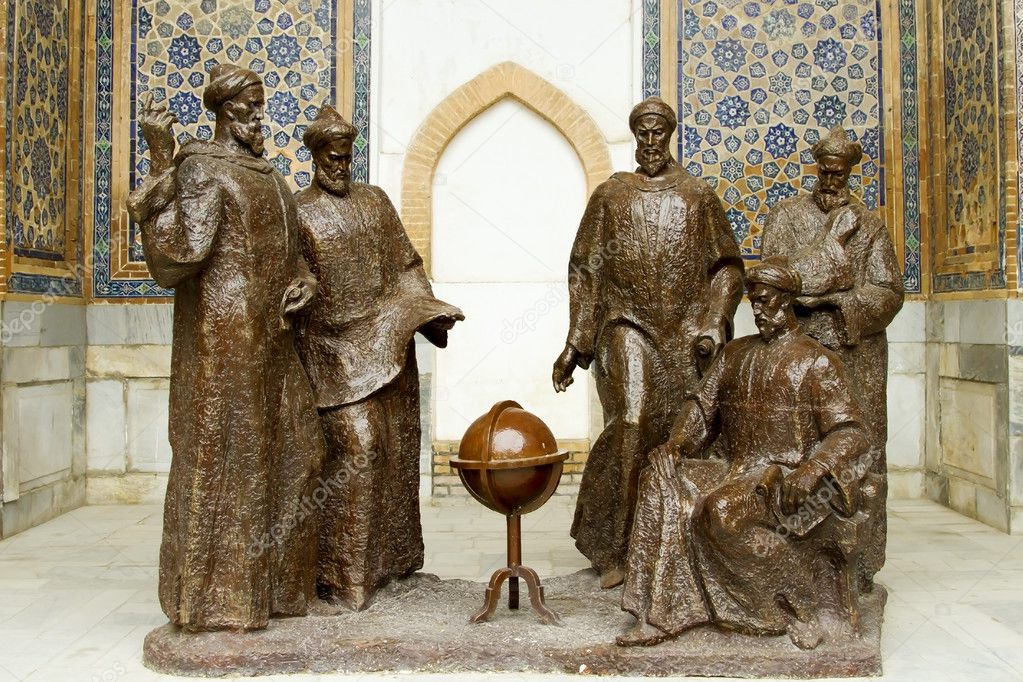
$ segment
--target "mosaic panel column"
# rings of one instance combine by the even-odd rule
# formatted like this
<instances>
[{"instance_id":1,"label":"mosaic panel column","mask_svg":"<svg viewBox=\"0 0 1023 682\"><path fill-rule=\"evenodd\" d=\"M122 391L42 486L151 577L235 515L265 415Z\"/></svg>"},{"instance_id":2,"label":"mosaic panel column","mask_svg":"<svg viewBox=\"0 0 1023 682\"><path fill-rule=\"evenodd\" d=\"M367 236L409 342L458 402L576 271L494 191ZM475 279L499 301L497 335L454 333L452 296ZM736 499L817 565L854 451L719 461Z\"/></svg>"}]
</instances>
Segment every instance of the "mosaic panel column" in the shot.
<instances>
[{"instance_id":1,"label":"mosaic panel column","mask_svg":"<svg viewBox=\"0 0 1023 682\"><path fill-rule=\"evenodd\" d=\"M1006 186L1002 181L1002 166L1005 150L1000 114L1000 73L999 2L995 0L940 0L932 6L931 21L941 22L935 27L939 39L933 46L932 57L937 65L937 90L932 98L932 129L944 143L936 146L932 162L935 181L934 266L933 288L935 292L998 289L1006 286L1005 272Z\"/></svg>"},{"instance_id":2,"label":"mosaic panel column","mask_svg":"<svg viewBox=\"0 0 1023 682\"><path fill-rule=\"evenodd\" d=\"M78 297L81 293L78 241L81 150L80 89L80 32L81 4L46 0L19 0L5 4L5 93L4 186L8 290L14 293Z\"/></svg>"}]
</instances>

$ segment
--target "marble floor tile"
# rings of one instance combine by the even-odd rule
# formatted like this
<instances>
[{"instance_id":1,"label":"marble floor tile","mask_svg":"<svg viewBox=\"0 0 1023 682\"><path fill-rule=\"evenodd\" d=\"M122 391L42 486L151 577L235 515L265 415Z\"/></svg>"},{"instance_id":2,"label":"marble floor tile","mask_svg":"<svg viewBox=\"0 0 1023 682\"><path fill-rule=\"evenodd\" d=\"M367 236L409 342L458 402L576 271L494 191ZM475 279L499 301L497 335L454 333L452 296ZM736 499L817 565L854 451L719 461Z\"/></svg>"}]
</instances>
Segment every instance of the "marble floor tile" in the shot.
<instances>
[{"instance_id":1,"label":"marble floor tile","mask_svg":"<svg viewBox=\"0 0 1023 682\"><path fill-rule=\"evenodd\" d=\"M84 507L0 543L0 682L30 680L127 682L178 679L150 672L141 665L141 645L147 632L166 621L155 598L161 511L157 505ZM927 501L894 501L890 508L889 561L879 578L890 590L884 633L885 680L982 680L986 682L1023 681L1023 538L1007 536ZM427 571L445 578L484 580L505 561L505 520L465 497L430 501L422 506ZM568 535L573 513L573 499L555 497L541 510L523 519L523 560L545 576L571 573L588 566ZM260 679L293 682L336 679L409 680L512 680L524 682L574 679L556 676L471 674L446 676L399 675L367 676L301 675Z\"/></svg>"}]
</instances>

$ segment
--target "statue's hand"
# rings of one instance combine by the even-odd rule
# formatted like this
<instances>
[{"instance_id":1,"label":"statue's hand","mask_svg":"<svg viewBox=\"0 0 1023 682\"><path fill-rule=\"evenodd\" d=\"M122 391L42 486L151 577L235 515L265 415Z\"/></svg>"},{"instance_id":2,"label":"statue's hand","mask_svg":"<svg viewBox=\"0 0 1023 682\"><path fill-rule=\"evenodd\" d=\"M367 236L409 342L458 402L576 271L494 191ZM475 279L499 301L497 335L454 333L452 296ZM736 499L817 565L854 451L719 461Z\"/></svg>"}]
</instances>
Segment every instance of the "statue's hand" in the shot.
<instances>
[{"instance_id":1,"label":"statue's hand","mask_svg":"<svg viewBox=\"0 0 1023 682\"><path fill-rule=\"evenodd\" d=\"M807 460L786 477L782 483L782 494L781 498L783 511L787 514L795 514L806 501L817 489L827 473L824 467L813 460Z\"/></svg>"},{"instance_id":2,"label":"statue's hand","mask_svg":"<svg viewBox=\"0 0 1023 682\"><path fill-rule=\"evenodd\" d=\"M316 285L307 280L302 278L296 278L289 286L286 290L282 301L281 314L284 317L295 313L307 307L315 295L316 289Z\"/></svg>"},{"instance_id":3,"label":"statue's hand","mask_svg":"<svg viewBox=\"0 0 1023 682\"><path fill-rule=\"evenodd\" d=\"M149 148L151 160L151 173L156 174L162 172L172 165L175 143L173 125L178 121L173 113L168 111L166 105L155 105L153 96L150 92L143 98L137 118L140 128Z\"/></svg>"},{"instance_id":4,"label":"statue's hand","mask_svg":"<svg viewBox=\"0 0 1023 682\"><path fill-rule=\"evenodd\" d=\"M448 332L453 328L456 323L465 319L464 314L458 313L459 314L441 316L421 327L419 331L434 345L440 348L446 348L448 341Z\"/></svg>"},{"instance_id":5,"label":"statue's hand","mask_svg":"<svg viewBox=\"0 0 1023 682\"><path fill-rule=\"evenodd\" d=\"M727 337L727 322L723 316L717 315L712 315L707 323L703 325L696 337L695 349L700 366L705 368L720 352L725 344Z\"/></svg>"},{"instance_id":6,"label":"statue's hand","mask_svg":"<svg viewBox=\"0 0 1023 682\"><path fill-rule=\"evenodd\" d=\"M566 344L565 348L554 364L552 375L552 380L556 392L564 392L574 381L572 374L577 364L578 352L571 344Z\"/></svg>"},{"instance_id":7,"label":"statue's hand","mask_svg":"<svg viewBox=\"0 0 1023 682\"><path fill-rule=\"evenodd\" d=\"M658 476L664 480L669 480L675 478L675 470L678 464L680 448L670 441L657 447L649 453L649 462Z\"/></svg>"}]
</instances>

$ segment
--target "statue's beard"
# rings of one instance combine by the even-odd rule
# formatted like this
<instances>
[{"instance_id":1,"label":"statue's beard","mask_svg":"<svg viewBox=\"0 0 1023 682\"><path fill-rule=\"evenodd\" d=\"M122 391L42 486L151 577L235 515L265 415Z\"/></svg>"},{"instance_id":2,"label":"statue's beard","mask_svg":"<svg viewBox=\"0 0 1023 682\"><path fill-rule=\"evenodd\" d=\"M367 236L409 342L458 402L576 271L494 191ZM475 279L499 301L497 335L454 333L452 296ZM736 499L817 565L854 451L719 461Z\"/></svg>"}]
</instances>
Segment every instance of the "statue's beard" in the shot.
<instances>
[{"instance_id":1,"label":"statue's beard","mask_svg":"<svg viewBox=\"0 0 1023 682\"><path fill-rule=\"evenodd\" d=\"M261 125L257 122L244 123L242 122L233 122L229 128L234 138L239 142L250 149L255 156L262 156L265 148L265 140L261 129Z\"/></svg>"},{"instance_id":2,"label":"statue's beard","mask_svg":"<svg viewBox=\"0 0 1023 682\"><path fill-rule=\"evenodd\" d=\"M667 165L670 158L666 150L655 147L640 147L636 153L636 160L643 172L647 175L651 177L656 175Z\"/></svg>"},{"instance_id":3,"label":"statue's beard","mask_svg":"<svg viewBox=\"0 0 1023 682\"><path fill-rule=\"evenodd\" d=\"M321 188L330 193L342 197L348 194L350 187L350 180L347 173L341 173L334 175L318 169L315 172L315 181Z\"/></svg>"},{"instance_id":4,"label":"statue's beard","mask_svg":"<svg viewBox=\"0 0 1023 682\"><path fill-rule=\"evenodd\" d=\"M828 213L838 208L848 205L851 197L851 193L847 186L838 191L833 193L825 192L816 186L813 191L813 197L818 206L823 212Z\"/></svg>"}]
</instances>

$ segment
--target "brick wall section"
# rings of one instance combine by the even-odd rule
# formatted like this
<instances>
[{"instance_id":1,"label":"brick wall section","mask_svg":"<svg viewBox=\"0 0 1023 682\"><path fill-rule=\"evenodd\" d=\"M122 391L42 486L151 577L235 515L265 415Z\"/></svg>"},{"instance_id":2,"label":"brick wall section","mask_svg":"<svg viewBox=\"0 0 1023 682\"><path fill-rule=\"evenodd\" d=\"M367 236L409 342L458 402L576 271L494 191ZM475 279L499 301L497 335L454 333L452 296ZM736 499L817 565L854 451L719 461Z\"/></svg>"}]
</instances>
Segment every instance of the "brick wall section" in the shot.
<instances>
[{"instance_id":1,"label":"brick wall section","mask_svg":"<svg viewBox=\"0 0 1023 682\"><path fill-rule=\"evenodd\" d=\"M432 493L434 497L461 496L468 495L457 474L449 465L450 458L457 454L459 441L434 441L432 452ZM561 480L555 495L574 495L578 493L584 466L588 456L590 443L588 439L579 440L558 440L558 448L569 452L569 458L564 465Z\"/></svg>"},{"instance_id":2,"label":"brick wall section","mask_svg":"<svg viewBox=\"0 0 1023 682\"><path fill-rule=\"evenodd\" d=\"M506 62L494 66L460 87L437 105L424 121L409 144L404 162L401 204L401 218L412 242L423 258L427 273L431 273L432 203L432 186L435 169L447 145L465 125L494 104L506 97L514 97L549 122L562 133L575 150L583 166L590 192L611 175L612 167L609 150L604 136L592 118L563 92L545 80L518 64Z\"/></svg>"}]
</instances>

